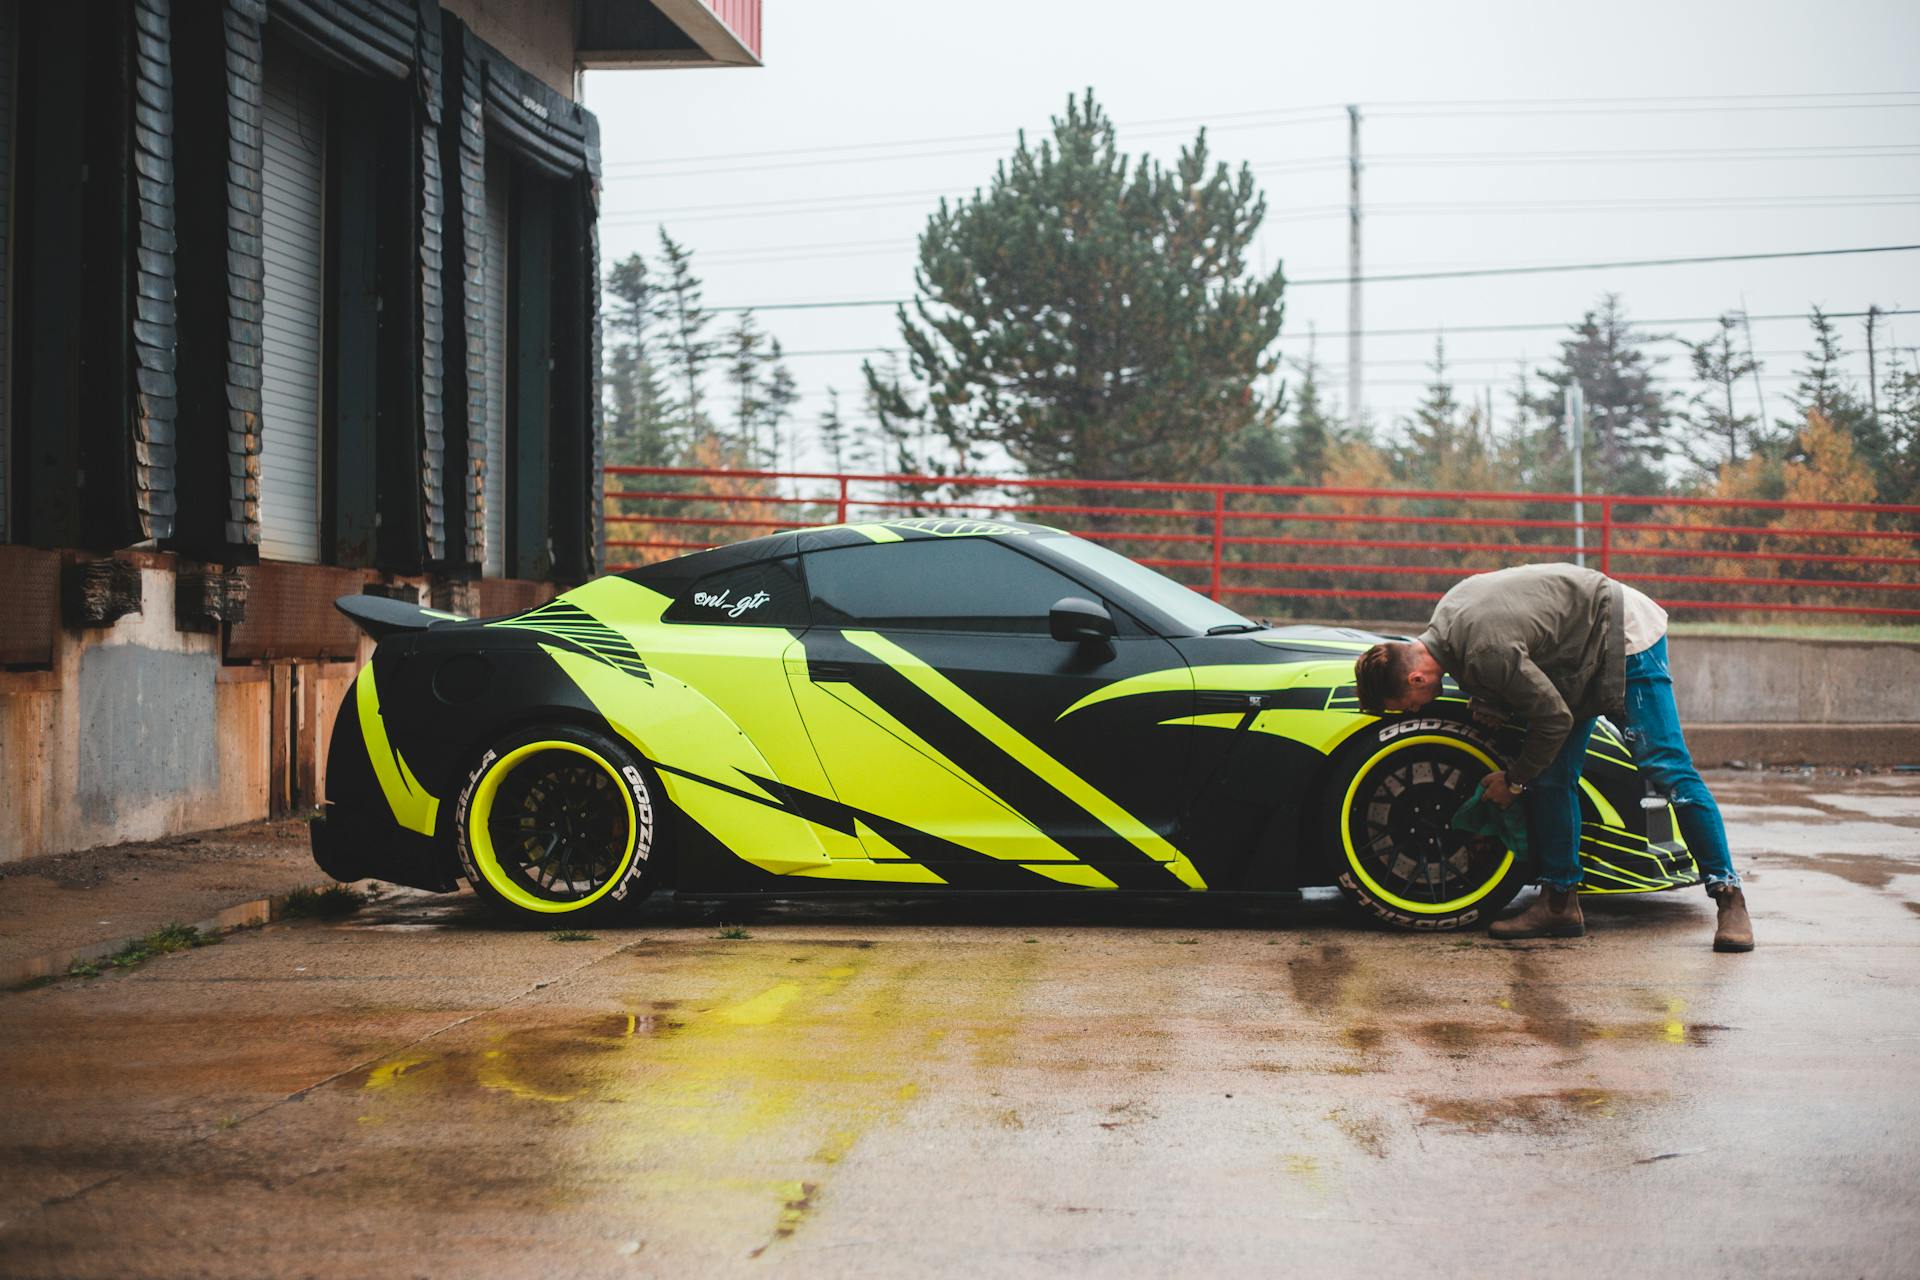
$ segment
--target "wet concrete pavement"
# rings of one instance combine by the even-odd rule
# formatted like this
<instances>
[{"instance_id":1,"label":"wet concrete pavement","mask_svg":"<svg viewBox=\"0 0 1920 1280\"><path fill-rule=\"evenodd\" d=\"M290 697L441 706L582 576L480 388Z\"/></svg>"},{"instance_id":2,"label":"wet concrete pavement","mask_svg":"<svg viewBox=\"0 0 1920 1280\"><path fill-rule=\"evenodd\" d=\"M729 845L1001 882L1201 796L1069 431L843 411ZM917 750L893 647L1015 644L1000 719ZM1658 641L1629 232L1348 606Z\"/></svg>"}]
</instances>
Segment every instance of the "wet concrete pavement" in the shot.
<instances>
[{"instance_id":1,"label":"wet concrete pavement","mask_svg":"<svg viewBox=\"0 0 1920 1280\"><path fill-rule=\"evenodd\" d=\"M119 975L0 996L0 1273L8 1276L519 1275L1039 1275L1544 1273L1912 1276L1920 1263L1920 778L1805 779L1718 775L1761 944L1749 957L1710 952L1711 904L1698 892L1588 902L1588 939L1514 944L1379 932L1354 922L1331 896L1304 902L780 907L759 912L658 905L637 926L574 942L492 926L470 899L399 895L341 923L280 923Z\"/></svg>"}]
</instances>

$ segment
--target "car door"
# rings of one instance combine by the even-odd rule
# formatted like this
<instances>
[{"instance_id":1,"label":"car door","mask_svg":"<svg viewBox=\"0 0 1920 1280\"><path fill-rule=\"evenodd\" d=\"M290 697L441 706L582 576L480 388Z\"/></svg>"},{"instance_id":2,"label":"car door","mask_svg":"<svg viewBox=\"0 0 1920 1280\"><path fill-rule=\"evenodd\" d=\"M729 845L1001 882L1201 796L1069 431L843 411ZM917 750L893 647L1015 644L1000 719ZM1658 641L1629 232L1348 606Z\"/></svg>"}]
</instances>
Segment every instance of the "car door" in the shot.
<instances>
[{"instance_id":1,"label":"car door","mask_svg":"<svg viewBox=\"0 0 1920 1280\"><path fill-rule=\"evenodd\" d=\"M787 668L804 723L840 802L866 815L861 831L872 859L907 856L938 867L949 882L984 887L1044 887L1040 880L1090 887L1177 887L1197 877L1174 843L1187 787L1185 757L1156 740L1160 720L1191 714L1191 677L1177 649L1117 610L1118 635L1107 645L1057 641L1048 632L1048 611L1062 597L1098 598L1098 592L1021 552L1004 535L918 538L813 551L803 557L813 623ZM1154 715L1136 715L1139 700L1102 700L1100 692L1134 676L1151 678L1173 697L1154 699Z\"/></svg>"}]
</instances>

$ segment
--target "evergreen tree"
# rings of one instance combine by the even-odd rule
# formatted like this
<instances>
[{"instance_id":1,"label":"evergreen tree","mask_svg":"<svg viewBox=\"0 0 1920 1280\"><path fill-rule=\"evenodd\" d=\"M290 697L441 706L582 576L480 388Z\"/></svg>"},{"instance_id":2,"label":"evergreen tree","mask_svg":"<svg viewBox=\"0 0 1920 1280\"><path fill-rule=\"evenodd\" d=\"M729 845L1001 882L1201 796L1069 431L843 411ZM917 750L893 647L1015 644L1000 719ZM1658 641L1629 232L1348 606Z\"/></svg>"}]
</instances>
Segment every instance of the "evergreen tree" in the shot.
<instances>
[{"instance_id":1,"label":"evergreen tree","mask_svg":"<svg viewBox=\"0 0 1920 1280\"><path fill-rule=\"evenodd\" d=\"M1656 339L1634 330L1615 294L1606 294L1562 342L1558 365L1536 371L1547 387L1535 395L1523 379L1519 402L1532 425L1534 437L1527 450L1539 468L1532 478L1537 487L1565 489L1571 482L1571 460L1564 429L1565 390L1577 382L1582 388L1588 420L1582 460L1591 489L1628 495L1658 493L1665 487L1660 465L1669 451L1673 412L1654 378L1658 359L1648 354L1645 344Z\"/></svg>"},{"instance_id":2,"label":"evergreen tree","mask_svg":"<svg viewBox=\"0 0 1920 1280\"><path fill-rule=\"evenodd\" d=\"M1321 369L1310 344L1307 358L1293 363L1300 379L1293 397L1293 412L1288 434L1288 447L1292 481L1300 485L1319 486L1324 482L1330 453L1339 435L1338 413L1323 402L1321 386Z\"/></svg>"},{"instance_id":3,"label":"evergreen tree","mask_svg":"<svg viewBox=\"0 0 1920 1280\"><path fill-rule=\"evenodd\" d=\"M1899 352L1892 353L1880 394L1880 412L1872 420L1874 451L1869 459L1877 482L1877 501L1905 505L1920 505L1920 351L1908 349L1903 359Z\"/></svg>"},{"instance_id":4,"label":"evergreen tree","mask_svg":"<svg viewBox=\"0 0 1920 1280\"><path fill-rule=\"evenodd\" d=\"M678 454L668 398L660 376L652 335L654 292L644 256L636 253L611 265L606 282L605 340L602 381L606 403L606 455L609 462L631 465L672 465Z\"/></svg>"},{"instance_id":5,"label":"evergreen tree","mask_svg":"<svg viewBox=\"0 0 1920 1280\"><path fill-rule=\"evenodd\" d=\"M844 474L848 469L849 426L842 415L840 404L840 394L837 388L828 388L827 405L818 416L816 430L820 446L830 465L830 471Z\"/></svg>"},{"instance_id":6,"label":"evergreen tree","mask_svg":"<svg viewBox=\"0 0 1920 1280\"><path fill-rule=\"evenodd\" d=\"M1753 432L1759 417L1736 412L1734 387L1757 370L1757 363L1735 347L1732 337L1737 318L1730 314L1719 317L1717 334L1700 342L1686 342L1693 375L1704 386L1694 397L1689 419L1701 430L1705 439L1688 447L1689 457L1704 470L1716 471L1722 466L1739 462L1743 455L1754 452Z\"/></svg>"},{"instance_id":7,"label":"evergreen tree","mask_svg":"<svg viewBox=\"0 0 1920 1280\"><path fill-rule=\"evenodd\" d=\"M1274 422L1279 404L1255 385L1276 366L1268 353L1281 323L1283 276L1250 277L1246 255L1266 209L1249 170L1211 164L1203 131L1170 171L1143 156L1134 164L1117 151L1114 126L1089 92L1053 121L1053 137L1033 148L1022 133L1012 159L999 164L987 190L951 206L943 201L922 235L913 308L897 312L916 388L868 364L866 375L885 424L924 423L952 446L956 469L999 451L1031 475L1113 478L1189 478L1204 473L1245 430Z\"/></svg>"},{"instance_id":8,"label":"evergreen tree","mask_svg":"<svg viewBox=\"0 0 1920 1280\"><path fill-rule=\"evenodd\" d=\"M1461 424L1461 408L1447 371L1443 338L1436 338L1434 356L1429 366L1432 378L1412 417L1403 421L1406 439L1400 450L1398 470L1405 479L1417 487L1434 488L1463 449L1467 434Z\"/></svg>"},{"instance_id":9,"label":"evergreen tree","mask_svg":"<svg viewBox=\"0 0 1920 1280\"><path fill-rule=\"evenodd\" d=\"M712 315L703 306L703 283L692 271L691 253L669 235L663 226L659 231L664 282L654 288L652 300L653 316L662 324L665 363L672 372L682 399L678 409L688 438L703 436L711 429L703 408L702 377L716 354L716 343L703 335Z\"/></svg>"},{"instance_id":10,"label":"evergreen tree","mask_svg":"<svg viewBox=\"0 0 1920 1280\"><path fill-rule=\"evenodd\" d=\"M1811 309L1809 321L1814 333L1814 344L1806 353L1807 367L1799 371L1799 381L1789 399L1797 411L1796 419L1782 421L1779 425L1789 431L1801 430L1807 412L1817 412L1834 424L1850 429L1854 425L1849 419L1865 415L1842 370L1845 352L1840 343L1835 324L1816 306Z\"/></svg>"},{"instance_id":11,"label":"evergreen tree","mask_svg":"<svg viewBox=\"0 0 1920 1280\"><path fill-rule=\"evenodd\" d=\"M751 465L757 464L760 457L759 428L765 413L762 380L766 360L765 337L758 329L751 311L742 311L724 337L725 373L733 419L734 444Z\"/></svg>"}]
</instances>

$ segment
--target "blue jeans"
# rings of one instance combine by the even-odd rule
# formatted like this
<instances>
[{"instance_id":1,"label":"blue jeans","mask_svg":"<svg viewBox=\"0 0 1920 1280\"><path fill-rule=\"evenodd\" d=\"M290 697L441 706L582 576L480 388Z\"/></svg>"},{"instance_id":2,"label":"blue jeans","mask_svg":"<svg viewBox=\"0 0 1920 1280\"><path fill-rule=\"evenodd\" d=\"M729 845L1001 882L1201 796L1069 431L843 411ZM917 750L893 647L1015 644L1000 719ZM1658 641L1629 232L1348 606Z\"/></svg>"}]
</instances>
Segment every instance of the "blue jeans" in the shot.
<instances>
[{"instance_id":1,"label":"blue jeans","mask_svg":"<svg viewBox=\"0 0 1920 1280\"><path fill-rule=\"evenodd\" d=\"M1683 836L1710 890L1717 884L1738 885L1719 808L1692 761L1681 731L1667 660L1667 643L1664 637L1649 649L1626 657L1625 724L1621 726L1627 748L1654 790L1670 799ZM1577 887L1583 879L1578 853L1581 818L1579 781L1595 719L1577 720L1557 757L1527 791L1543 885L1563 890Z\"/></svg>"}]
</instances>

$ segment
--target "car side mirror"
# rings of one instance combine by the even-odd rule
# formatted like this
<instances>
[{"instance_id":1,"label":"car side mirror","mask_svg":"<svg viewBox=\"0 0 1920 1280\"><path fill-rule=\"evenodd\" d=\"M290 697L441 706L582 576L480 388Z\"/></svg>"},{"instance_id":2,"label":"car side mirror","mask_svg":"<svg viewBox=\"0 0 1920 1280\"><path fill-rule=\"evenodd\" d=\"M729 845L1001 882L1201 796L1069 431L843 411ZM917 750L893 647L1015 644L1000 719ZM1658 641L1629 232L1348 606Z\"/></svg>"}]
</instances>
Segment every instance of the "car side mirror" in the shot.
<instances>
[{"instance_id":1,"label":"car side mirror","mask_svg":"<svg viewBox=\"0 0 1920 1280\"><path fill-rule=\"evenodd\" d=\"M1106 643L1118 633L1113 618L1106 608L1098 602L1078 597L1068 597L1058 600L1048 612L1051 637L1062 642L1085 643Z\"/></svg>"}]
</instances>

